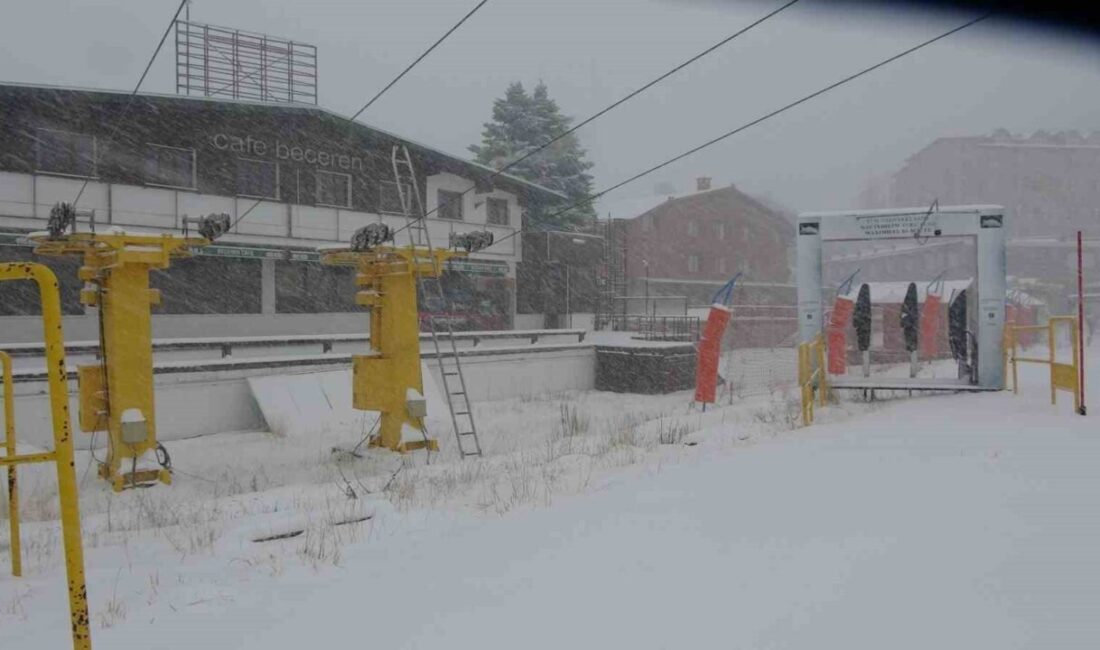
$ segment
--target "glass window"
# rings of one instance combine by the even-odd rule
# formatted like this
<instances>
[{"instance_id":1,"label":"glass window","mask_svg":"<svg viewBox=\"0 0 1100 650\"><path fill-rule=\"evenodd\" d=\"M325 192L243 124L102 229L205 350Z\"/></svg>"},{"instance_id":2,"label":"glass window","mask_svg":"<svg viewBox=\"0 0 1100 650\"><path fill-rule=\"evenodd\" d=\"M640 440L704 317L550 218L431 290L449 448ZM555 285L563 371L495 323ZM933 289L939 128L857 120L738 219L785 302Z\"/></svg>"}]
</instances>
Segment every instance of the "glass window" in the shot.
<instances>
[{"instance_id":1,"label":"glass window","mask_svg":"<svg viewBox=\"0 0 1100 650\"><path fill-rule=\"evenodd\" d=\"M487 223L495 225L501 225L506 226L510 224L509 205L507 200L500 198L488 198L486 203L487 209Z\"/></svg>"},{"instance_id":2,"label":"glass window","mask_svg":"<svg viewBox=\"0 0 1100 650\"><path fill-rule=\"evenodd\" d=\"M719 258L717 262L717 269L718 273L723 274L727 273L727 260L724 258Z\"/></svg>"},{"instance_id":3,"label":"glass window","mask_svg":"<svg viewBox=\"0 0 1100 650\"><path fill-rule=\"evenodd\" d=\"M688 258L688 271L694 273L699 271L700 261L699 256L695 255L690 255Z\"/></svg>"},{"instance_id":4,"label":"glass window","mask_svg":"<svg viewBox=\"0 0 1100 650\"><path fill-rule=\"evenodd\" d=\"M152 144L147 144L144 164L145 168L145 183L152 185L158 185L191 189L195 189L195 149L174 147Z\"/></svg>"},{"instance_id":5,"label":"glass window","mask_svg":"<svg viewBox=\"0 0 1100 650\"><path fill-rule=\"evenodd\" d=\"M257 314L262 312L262 265L261 260L200 255L195 257L173 261L169 269L155 270L150 274L150 286L161 291L162 300L159 306L154 308L154 312L168 314ZM210 287L218 287L213 292Z\"/></svg>"},{"instance_id":6,"label":"glass window","mask_svg":"<svg viewBox=\"0 0 1100 650\"><path fill-rule=\"evenodd\" d=\"M277 261L275 267L276 305L276 313L313 313L356 312L362 309L355 302L356 285L354 268L330 266L317 262L297 261L288 262Z\"/></svg>"},{"instance_id":7,"label":"glass window","mask_svg":"<svg viewBox=\"0 0 1100 650\"><path fill-rule=\"evenodd\" d=\"M441 219L458 220L463 220L463 212L462 193L444 190L437 190L438 216Z\"/></svg>"},{"instance_id":8,"label":"glass window","mask_svg":"<svg viewBox=\"0 0 1100 650\"><path fill-rule=\"evenodd\" d=\"M653 217L646 215L641 218L641 224L643 232L650 232L653 228Z\"/></svg>"},{"instance_id":9,"label":"glass window","mask_svg":"<svg viewBox=\"0 0 1100 650\"><path fill-rule=\"evenodd\" d=\"M335 207L351 207L351 175L317 170L316 175L316 204Z\"/></svg>"},{"instance_id":10,"label":"glass window","mask_svg":"<svg viewBox=\"0 0 1100 650\"><path fill-rule=\"evenodd\" d=\"M716 235L719 240L725 239L725 231L726 231L724 222L720 222L716 224Z\"/></svg>"},{"instance_id":11,"label":"glass window","mask_svg":"<svg viewBox=\"0 0 1100 650\"><path fill-rule=\"evenodd\" d=\"M382 213L404 215L405 211L402 205L401 196L397 182L393 181L381 181L379 187L379 212ZM411 195L412 188L405 182L403 189L406 198L410 203L411 209L413 198Z\"/></svg>"},{"instance_id":12,"label":"glass window","mask_svg":"<svg viewBox=\"0 0 1100 650\"><path fill-rule=\"evenodd\" d=\"M275 199L279 199L279 168L277 163L243 158L239 158L237 165L237 193L242 196Z\"/></svg>"},{"instance_id":13,"label":"glass window","mask_svg":"<svg viewBox=\"0 0 1100 650\"><path fill-rule=\"evenodd\" d=\"M78 176L95 177L96 173L96 143L95 136L41 128L36 133L36 147L37 171Z\"/></svg>"},{"instance_id":14,"label":"glass window","mask_svg":"<svg viewBox=\"0 0 1100 650\"><path fill-rule=\"evenodd\" d=\"M693 220L688 222L687 227L687 235L694 236L698 235L698 226L696 221Z\"/></svg>"}]
</instances>

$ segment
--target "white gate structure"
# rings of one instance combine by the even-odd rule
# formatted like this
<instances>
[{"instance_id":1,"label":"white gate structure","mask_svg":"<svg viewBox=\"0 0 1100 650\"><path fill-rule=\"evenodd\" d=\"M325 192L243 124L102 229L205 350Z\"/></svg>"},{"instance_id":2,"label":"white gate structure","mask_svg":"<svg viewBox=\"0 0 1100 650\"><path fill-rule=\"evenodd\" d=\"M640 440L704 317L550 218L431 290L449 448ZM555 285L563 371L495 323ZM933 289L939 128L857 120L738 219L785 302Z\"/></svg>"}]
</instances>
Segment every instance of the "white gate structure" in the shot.
<instances>
[{"instance_id":1,"label":"white gate structure","mask_svg":"<svg viewBox=\"0 0 1100 650\"><path fill-rule=\"evenodd\" d=\"M831 388L890 388L928 390L1001 390L1004 384L1003 346L1006 292L1005 220L1003 207L994 205L970 205L949 207L801 213L798 218L797 253L797 293L800 341L809 342L823 333L823 290L822 243L829 241L856 241L912 238L922 242L949 237L972 237L976 240L977 270L975 311L967 328L974 332L977 344L977 370L975 383L964 379L927 379L913 380L891 379L876 386L875 380L839 380L830 382Z\"/></svg>"}]
</instances>

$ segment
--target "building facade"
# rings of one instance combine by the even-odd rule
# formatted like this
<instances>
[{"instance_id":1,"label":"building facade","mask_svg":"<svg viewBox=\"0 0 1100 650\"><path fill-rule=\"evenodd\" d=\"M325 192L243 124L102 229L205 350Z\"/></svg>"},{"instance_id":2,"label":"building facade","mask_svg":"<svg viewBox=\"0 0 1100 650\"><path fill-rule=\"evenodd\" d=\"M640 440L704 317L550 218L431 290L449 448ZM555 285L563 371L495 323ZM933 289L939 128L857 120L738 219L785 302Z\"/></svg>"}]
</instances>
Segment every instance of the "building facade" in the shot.
<instances>
[{"instance_id":1,"label":"building facade","mask_svg":"<svg viewBox=\"0 0 1100 650\"><path fill-rule=\"evenodd\" d=\"M43 228L53 204L77 200L77 209L93 211L97 228L116 227L154 232L180 231L184 217L227 212L237 226L215 244L151 278L165 298L154 320L155 336L231 335L358 331L365 321L355 303L352 271L320 265L316 247L347 241L356 229L370 222L384 222L396 230L406 225L392 163L395 146L408 148L433 245L446 247L450 233L488 229L500 243L453 264L444 279L449 311L468 327L510 327L514 313L516 265L523 258L520 237L508 237L522 227L524 209L533 202L553 203L563 198L555 192L346 118L316 106L145 94L130 99L128 93L0 83L0 260L33 259L23 235ZM81 339L95 330L78 301L74 262L39 259L55 267L63 286L64 308ZM34 312L34 302L9 285L0 288L0 314L15 333L20 315ZM397 243L407 243L408 231L397 234Z\"/></svg>"},{"instance_id":2,"label":"building facade","mask_svg":"<svg viewBox=\"0 0 1100 650\"><path fill-rule=\"evenodd\" d=\"M696 193L670 198L633 218L622 220L621 227L613 230L621 240L613 244L621 250L628 296L686 296L691 305L708 305L714 292L736 274L741 272L744 287L775 287L779 290L790 282L790 249L794 240L794 227L788 219L732 186L711 189L709 178L699 178Z\"/></svg>"},{"instance_id":3,"label":"building facade","mask_svg":"<svg viewBox=\"0 0 1100 650\"><path fill-rule=\"evenodd\" d=\"M1100 131L1086 136L1073 131L1054 133L1040 131L1023 138L1001 128L987 136L939 138L909 158L891 179L876 178L861 194L861 208L894 208L930 206L936 200L940 205L993 204L1005 206L1007 232L1007 272L1019 283L1061 286L1067 294L1076 280L1075 231L1082 230L1088 240L1082 260L1087 278L1095 278L1100 269L1100 252L1096 247L1100 232ZM884 245L849 246L826 259L827 279L838 281L859 267L863 278L884 281L918 281L942 274L951 279L971 277L975 271L973 242L957 240L940 242L895 242Z\"/></svg>"}]
</instances>

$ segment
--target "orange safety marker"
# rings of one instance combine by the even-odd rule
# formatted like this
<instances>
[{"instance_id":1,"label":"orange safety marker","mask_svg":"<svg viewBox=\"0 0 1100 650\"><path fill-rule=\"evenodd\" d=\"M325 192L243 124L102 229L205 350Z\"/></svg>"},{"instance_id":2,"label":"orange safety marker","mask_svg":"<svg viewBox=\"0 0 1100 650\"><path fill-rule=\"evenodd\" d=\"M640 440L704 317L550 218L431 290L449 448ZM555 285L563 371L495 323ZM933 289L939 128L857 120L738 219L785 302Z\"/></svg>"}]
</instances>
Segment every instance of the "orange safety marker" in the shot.
<instances>
[{"instance_id":1,"label":"orange safety marker","mask_svg":"<svg viewBox=\"0 0 1100 650\"><path fill-rule=\"evenodd\" d=\"M939 353L939 326L941 321L940 310L942 303L942 280L936 280L928 286L923 307L920 312L919 339L919 351L920 357L926 360L936 358Z\"/></svg>"},{"instance_id":2,"label":"orange safety marker","mask_svg":"<svg viewBox=\"0 0 1100 650\"><path fill-rule=\"evenodd\" d=\"M719 361L721 349L721 340L731 317L731 308L722 305L714 304L710 308L707 320L698 345L695 401L705 403L712 403L716 401L716 391Z\"/></svg>"}]
</instances>

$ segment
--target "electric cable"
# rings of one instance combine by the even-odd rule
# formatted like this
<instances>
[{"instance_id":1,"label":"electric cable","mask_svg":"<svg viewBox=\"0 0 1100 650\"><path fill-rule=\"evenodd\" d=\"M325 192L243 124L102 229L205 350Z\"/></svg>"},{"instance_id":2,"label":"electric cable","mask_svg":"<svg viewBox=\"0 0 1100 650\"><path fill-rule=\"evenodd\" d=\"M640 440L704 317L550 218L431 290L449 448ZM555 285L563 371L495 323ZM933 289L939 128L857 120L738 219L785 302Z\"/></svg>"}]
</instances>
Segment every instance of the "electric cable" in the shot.
<instances>
[{"instance_id":1,"label":"electric cable","mask_svg":"<svg viewBox=\"0 0 1100 650\"><path fill-rule=\"evenodd\" d=\"M590 203L611 192L724 140L781 114L808 101L846 84L915 52L983 21L994 15L991 11L903 51L781 107L651 167L600 191L590 195L550 215L549 220L576 207ZM518 230L494 242L495 245L514 237L523 231Z\"/></svg>"},{"instance_id":2,"label":"electric cable","mask_svg":"<svg viewBox=\"0 0 1100 650\"><path fill-rule=\"evenodd\" d=\"M351 123L379 99L455 31L488 2L488 0L481 0L456 23L385 86L378 92L350 117L346 118L346 123ZM258 199L230 225L230 230L236 227L238 223L248 216L255 208L259 206L263 199Z\"/></svg>"},{"instance_id":3,"label":"electric cable","mask_svg":"<svg viewBox=\"0 0 1100 650\"><path fill-rule=\"evenodd\" d=\"M145 80L155 60L162 48L172 28L176 23L182 10L189 0L181 0L172 18L161 37L152 55L149 59L134 89L128 97L127 102L115 123L110 136L105 140L104 149L110 145L117 134L122 122L130 111L134 100ZM86 177L72 203L74 209L92 177Z\"/></svg>"},{"instance_id":4,"label":"electric cable","mask_svg":"<svg viewBox=\"0 0 1100 650\"><path fill-rule=\"evenodd\" d=\"M505 172L542 151L649 89L763 23L800 1L801 0L789 0L789 1L748 25L720 40L704 50L687 59L650 81L538 146L517 159L496 170L489 178L490 182ZM439 210L438 205L423 216L425 219ZM464 195L474 189L476 185L463 191L460 195ZM408 224L395 232L400 232L412 224Z\"/></svg>"}]
</instances>

